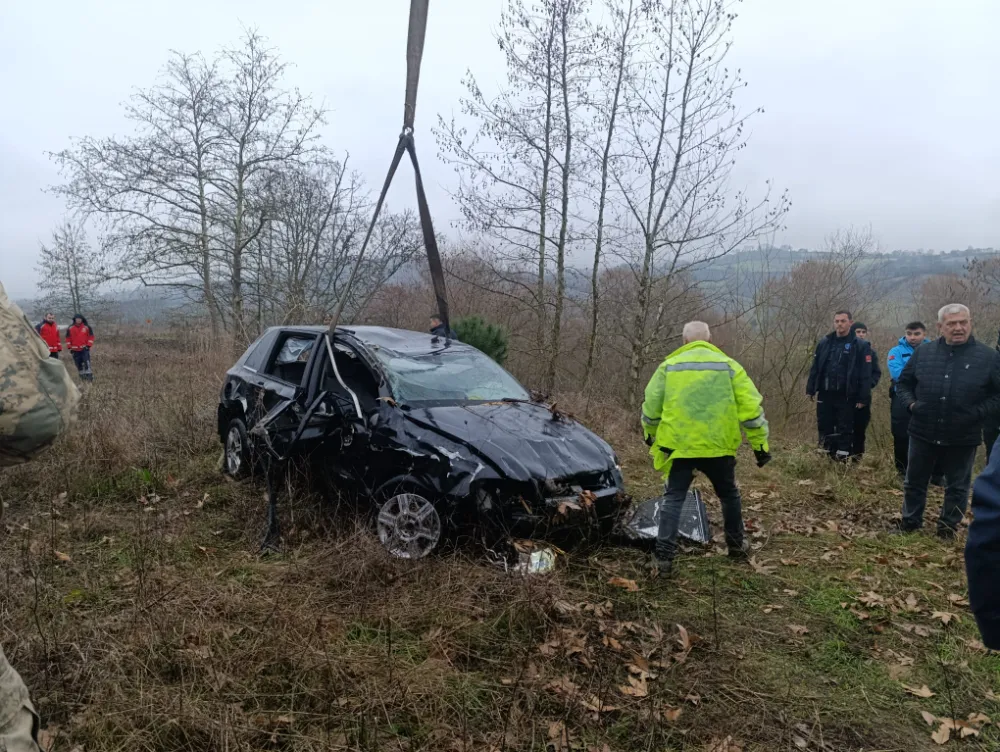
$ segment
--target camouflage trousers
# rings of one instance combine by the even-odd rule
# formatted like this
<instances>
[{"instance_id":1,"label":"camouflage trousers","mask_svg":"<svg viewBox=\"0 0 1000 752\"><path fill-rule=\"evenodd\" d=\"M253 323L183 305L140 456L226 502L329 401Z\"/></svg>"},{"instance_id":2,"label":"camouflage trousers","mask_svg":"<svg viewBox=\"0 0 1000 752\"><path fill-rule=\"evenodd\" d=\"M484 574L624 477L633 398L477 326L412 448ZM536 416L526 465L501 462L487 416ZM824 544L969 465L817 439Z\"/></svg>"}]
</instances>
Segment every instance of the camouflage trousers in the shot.
<instances>
[{"instance_id":1,"label":"camouflage trousers","mask_svg":"<svg viewBox=\"0 0 1000 752\"><path fill-rule=\"evenodd\" d=\"M19 675L9 663L0 646L0 752L40 752L37 740L39 722L29 698L27 689Z\"/></svg>"}]
</instances>

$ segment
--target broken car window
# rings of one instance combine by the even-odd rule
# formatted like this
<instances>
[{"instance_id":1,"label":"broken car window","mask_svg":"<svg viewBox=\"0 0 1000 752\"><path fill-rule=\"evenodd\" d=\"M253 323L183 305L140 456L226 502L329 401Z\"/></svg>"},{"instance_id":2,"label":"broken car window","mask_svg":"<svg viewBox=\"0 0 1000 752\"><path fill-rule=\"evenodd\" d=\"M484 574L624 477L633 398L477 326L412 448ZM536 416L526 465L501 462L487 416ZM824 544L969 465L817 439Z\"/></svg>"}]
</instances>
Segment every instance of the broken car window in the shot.
<instances>
[{"instance_id":1,"label":"broken car window","mask_svg":"<svg viewBox=\"0 0 1000 752\"><path fill-rule=\"evenodd\" d=\"M439 401L476 401L529 400L529 394L514 378L489 357L474 349L461 347L428 354L414 355L398 353L383 349L375 351L385 370L396 401L405 404Z\"/></svg>"},{"instance_id":2,"label":"broken car window","mask_svg":"<svg viewBox=\"0 0 1000 752\"><path fill-rule=\"evenodd\" d=\"M315 342L315 337L297 337L293 336L287 338L281 348L275 360L275 365L281 365L298 362L304 362L308 361L310 352Z\"/></svg>"}]
</instances>

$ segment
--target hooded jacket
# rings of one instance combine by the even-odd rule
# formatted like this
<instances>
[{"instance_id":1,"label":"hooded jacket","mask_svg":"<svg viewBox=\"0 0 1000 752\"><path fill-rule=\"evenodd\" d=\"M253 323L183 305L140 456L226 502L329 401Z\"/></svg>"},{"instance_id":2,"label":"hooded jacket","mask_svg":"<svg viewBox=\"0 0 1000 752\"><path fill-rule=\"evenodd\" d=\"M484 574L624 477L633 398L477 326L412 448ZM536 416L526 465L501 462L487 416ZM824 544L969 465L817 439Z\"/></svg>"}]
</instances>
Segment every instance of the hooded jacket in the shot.
<instances>
[{"instance_id":1,"label":"hooded jacket","mask_svg":"<svg viewBox=\"0 0 1000 752\"><path fill-rule=\"evenodd\" d=\"M763 412L761 396L742 366L709 342L696 341L687 344L671 353L652 376L645 390L645 400L642 407L642 420L645 437L654 439L651 451L656 469L667 474L673 459L735 456L742 441L741 428L754 450L768 450L768 425Z\"/></svg>"},{"instance_id":2,"label":"hooded jacket","mask_svg":"<svg viewBox=\"0 0 1000 752\"><path fill-rule=\"evenodd\" d=\"M877 386L881 379L882 372L878 360L878 356L873 344L869 341L865 340L870 346L872 359L871 364L872 375L871 382L871 389L874 390ZM855 322L850 329L856 335L857 329L865 329L867 332L867 326L861 322Z\"/></svg>"},{"instance_id":3,"label":"hooded jacket","mask_svg":"<svg viewBox=\"0 0 1000 752\"><path fill-rule=\"evenodd\" d=\"M953 346L946 344L944 337L922 345L913 352L896 383L897 400L910 411L909 435L942 446L975 446L981 443L984 419L1000 415L1000 353L970 337L966 343Z\"/></svg>"},{"instance_id":4,"label":"hooded jacket","mask_svg":"<svg viewBox=\"0 0 1000 752\"><path fill-rule=\"evenodd\" d=\"M898 380L905 366L909 360L915 349L908 342L904 335L898 339L898 344L889 351L887 357L887 366L891 381L894 383ZM921 344L930 342L930 339L925 338Z\"/></svg>"},{"instance_id":5,"label":"hooded jacket","mask_svg":"<svg viewBox=\"0 0 1000 752\"><path fill-rule=\"evenodd\" d=\"M68 347L71 352L78 352L93 346L94 342L94 334L92 329L87 322L86 318L81 315L77 314L74 317L74 322L66 331L66 338ZM75 323L78 317L82 323Z\"/></svg>"},{"instance_id":6,"label":"hooded jacket","mask_svg":"<svg viewBox=\"0 0 1000 752\"><path fill-rule=\"evenodd\" d=\"M823 382L835 347L844 345L845 351L842 356L848 359L846 376L847 396L857 402L866 404L870 402L872 383L872 364L874 360L870 344L866 341L857 338L852 330L839 346L836 332L831 332L818 342L807 383L806 394L812 396L823 390Z\"/></svg>"}]
</instances>

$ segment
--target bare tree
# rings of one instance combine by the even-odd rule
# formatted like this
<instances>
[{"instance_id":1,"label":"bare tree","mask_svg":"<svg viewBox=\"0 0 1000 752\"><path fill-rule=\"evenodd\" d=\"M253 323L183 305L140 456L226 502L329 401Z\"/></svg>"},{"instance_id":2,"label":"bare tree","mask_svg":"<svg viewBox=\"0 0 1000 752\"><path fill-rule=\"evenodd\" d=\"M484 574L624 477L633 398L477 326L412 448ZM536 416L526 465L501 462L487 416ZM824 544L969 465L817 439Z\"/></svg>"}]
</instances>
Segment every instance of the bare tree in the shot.
<instances>
[{"instance_id":1,"label":"bare tree","mask_svg":"<svg viewBox=\"0 0 1000 752\"><path fill-rule=\"evenodd\" d=\"M118 253L117 277L153 286L166 286L181 290L206 306L214 334L221 327L215 288L217 269L210 211L211 179L218 133L215 123L221 87L218 66L200 56L174 52L154 87L134 94L124 113L135 129L134 135L124 138L81 138L74 147L52 155L67 181L52 190L65 198L71 208L104 219L107 248Z\"/></svg>"},{"instance_id":2,"label":"bare tree","mask_svg":"<svg viewBox=\"0 0 1000 752\"><path fill-rule=\"evenodd\" d=\"M229 277L229 299L232 321L237 337L247 338L248 330L244 307L244 255L260 234L269 220L271 195L282 168L319 154L317 127L323 122L324 113L312 106L309 98L294 90L283 89L282 81L287 65L256 31L249 31L240 47L224 50L221 56L228 70L221 92L216 121L218 131L217 166L212 175L214 211L225 231L223 238L223 262Z\"/></svg>"},{"instance_id":3,"label":"bare tree","mask_svg":"<svg viewBox=\"0 0 1000 752\"><path fill-rule=\"evenodd\" d=\"M616 140L623 89L630 74L638 25L636 0L606 0L605 8L610 17L610 26L598 28L597 37L600 43L592 60L595 78L599 83L597 91L589 101L596 122L595 135L603 137L603 143L591 147L599 172L592 271L591 276L590 326L583 380L584 392L588 388L593 370L600 315L600 273L605 240L606 218L609 196L609 169Z\"/></svg>"},{"instance_id":4,"label":"bare tree","mask_svg":"<svg viewBox=\"0 0 1000 752\"><path fill-rule=\"evenodd\" d=\"M740 322L741 360L753 376L769 404L776 426L783 429L792 421L808 411L805 399L805 385L817 340L829 331L834 311L847 308L858 318L879 317L881 301L884 296L885 264L877 254L877 244L870 229L850 229L836 232L828 239L826 252L815 253L815 258L797 264L783 274L760 273L747 278L751 300L750 311ZM760 271L764 272L770 259L765 253Z\"/></svg>"},{"instance_id":5,"label":"bare tree","mask_svg":"<svg viewBox=\"0 0 1000 752\"><path fill-rule=\"evenodd\" d=\"M506 55L507 84L495 98L489 98L469 71L464 80L468 95L461 100L462 113L474 123L474 133L440 117L436 133L442 157L454 167L461 180L454 195L463 213L465 227L490 242L486 253L497 272L524 289L535 312L536 351L549 354L542 377L548 390L554 385L565 291L565 267L572 233L573 185L577 168L574 150L574 114L580 106L592 42L584 4L578 0L543 0L529 10L520 0L511 0L503 15L497 40ZM547 327L549 298L548 279L550 260L554 262L555 285L551 325Z\"/></svg>"},{"instance_id":6,"label":"bare tree","mask_svg":"<svg viewBox=\"0 0 1000 752\"><path fill-rule=\"evenodd\" d=\"M40 256L36 264L39 281L38 286L43 295L37 302L38 307L65 312L87 312L91 314L105 307L108 302L101 291L106 279L102 254L90 246L83 223L65 219L53 230L51 241L47 244L42 244Z\"/></svg>"},{"instance_id":7,"label":"bare tree","mask_svg":"<svg viewBox=\"0 0 1000 752\"><path fill-rule=\"evenodd\" d=\"M635 404L641 372L648 359L650 336L662 322L662 302L653 297L656 281L705 265L772 231L788 209L784 197L772 205L767 195L753 202L743 192L730 196L728 180L737 152L744 147L743 130L749 115L738 113L733 96L744 83L723 64L731 44L730 36L734 15L727 0L652 0L643 7L647 42L642 47L628 91L622 156L614 161L612 172L627 210L625 218L640 239L626 261L635 271L638 281L637 304L632 324L628 402Z\"/></svg>"},{"instance_id":8,"label":"bare tree","mask_svg":"<svg viewBox=\"0 0 1000 752\"><path fill-rule=\"evenodd\" d=\"M321 154L315 140L323 115L299 92L282 87L286 66L257 32L247 32L240 47L225 50L209 62L200 55L173 53L156 86L136 93L125 111L136 132L124 138L86 138L53 156L67 181L52 190L66 198L71 208L104 220L107 248L118 256L117 278L179 289L205 306L216 332L227 323L241 339L247 335L244 307L244 256L267 224L279 174Z\"/></svg>"}]
</instances>

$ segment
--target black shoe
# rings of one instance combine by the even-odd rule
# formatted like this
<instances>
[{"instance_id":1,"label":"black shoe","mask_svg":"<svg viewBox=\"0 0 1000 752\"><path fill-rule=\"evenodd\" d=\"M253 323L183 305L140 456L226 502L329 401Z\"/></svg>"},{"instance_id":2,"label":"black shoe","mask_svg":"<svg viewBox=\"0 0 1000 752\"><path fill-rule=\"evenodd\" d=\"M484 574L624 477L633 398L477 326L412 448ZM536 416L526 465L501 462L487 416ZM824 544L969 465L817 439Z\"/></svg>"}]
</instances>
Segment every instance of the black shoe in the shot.
<instances>
[{"instance_id":1,"label":"black shoe","mask_svg":"<svg viewBox=\"0 0 1000 752\"><path fill-rule=\"evenodd\" d=\"M957 530L953 528L945 526L939 526L936 531L936 536L945 541L953 541L957 536Z\"/></svg>"},{"instance_id":2,"label":"black shoe","mask_svg":"<svg viewBox=\"0 0 1000 752\"><path fill-rule=\"evenodd\" d=\"M903 535L915 533L919 531L919 527L906 526L902 520L894 520L889 531L889 535Z\"/></svg>"},{"instance_id":3,"label":"black shoe","mask_svg":"<svg viewBox=\"0 0 1000 752\"><path fill-rule=\"evenodd\" d=\"M672 569L672 561L668 560L654 559L654 573L657 578L667 578L671 575Z\"/></svg>"},{"instance_id":4,"label":"black shoe","mask_svg":"<svg viewBox=\"0 0 1000 752\"><path fill-rule=\"evenodd\" d=\"M738 546L728 546L728 557L735 559L746 560L750 558L751 549L750 542L745 540Z\"/></svg>"}]
</instances>

